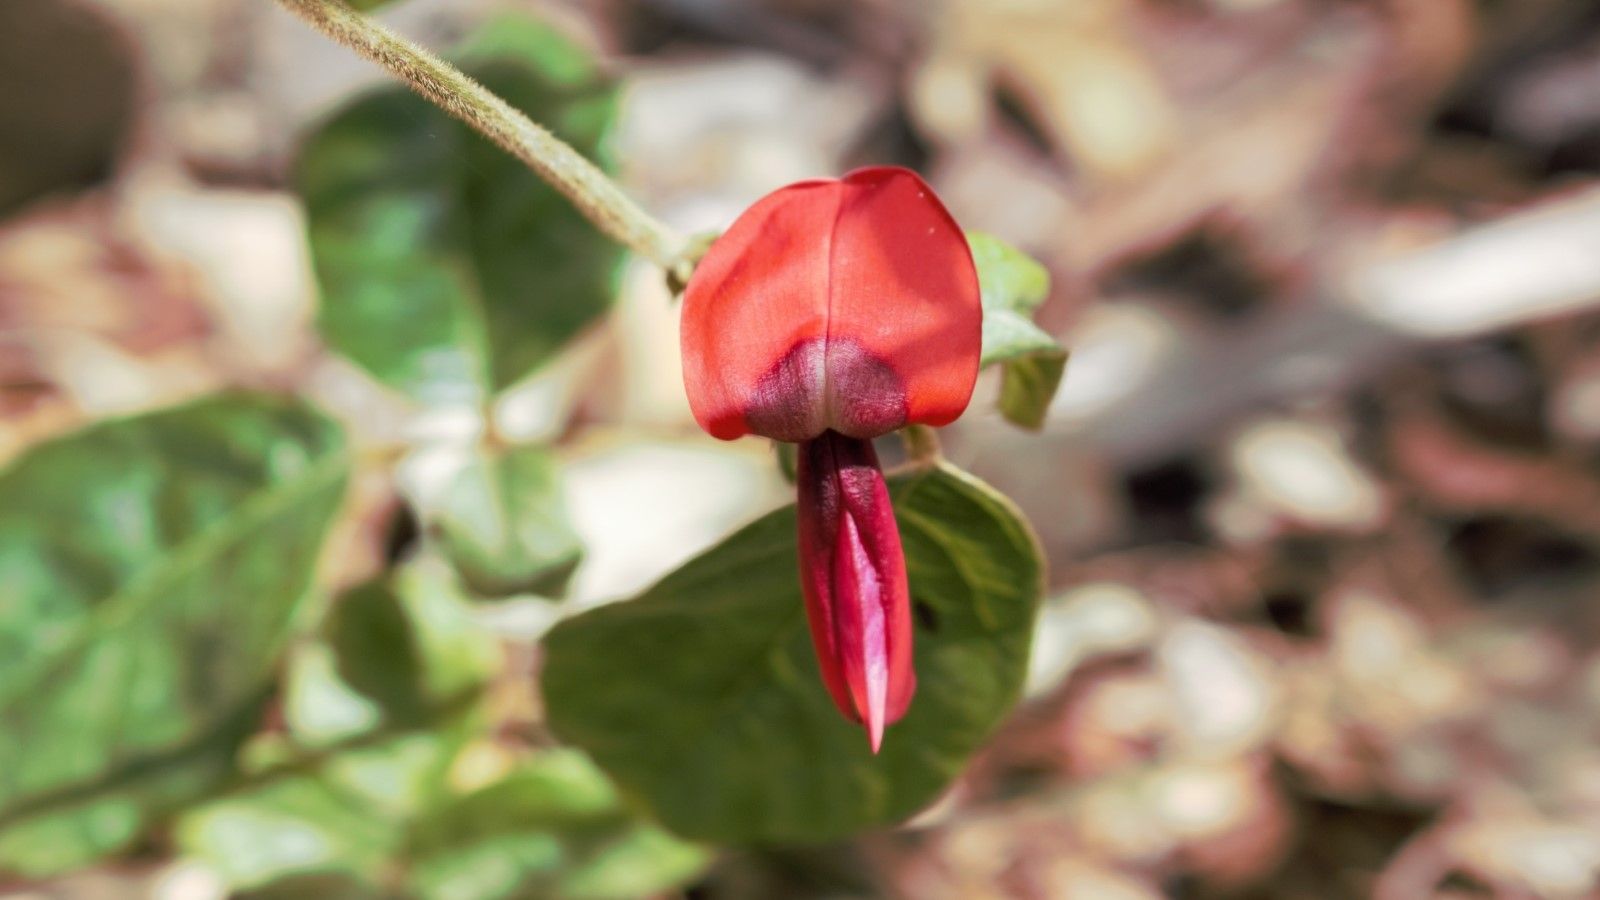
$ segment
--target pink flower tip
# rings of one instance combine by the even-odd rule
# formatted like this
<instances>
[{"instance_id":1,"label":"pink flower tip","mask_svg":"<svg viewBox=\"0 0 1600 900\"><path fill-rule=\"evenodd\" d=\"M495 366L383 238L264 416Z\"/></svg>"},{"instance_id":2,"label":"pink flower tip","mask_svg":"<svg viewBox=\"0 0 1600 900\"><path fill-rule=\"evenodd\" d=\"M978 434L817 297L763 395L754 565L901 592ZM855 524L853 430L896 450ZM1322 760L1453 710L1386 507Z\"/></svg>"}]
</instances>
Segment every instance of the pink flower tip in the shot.
<instances>
[{"instance_id":1,"label":"pink flower tip","mask_svg":"<svg viewBox=\"0 0 1600 900\"><path fill-rule=\"evenodd\" d=\"M835 704L847 718L864 724L874 754L881 748L884 729L905 714L915 689L909 592L901 542L885 482L870 441L828 431L801 444L797 467L799 544L802 585L812 637L823 679Z\"/></svg>"}]
</instances>

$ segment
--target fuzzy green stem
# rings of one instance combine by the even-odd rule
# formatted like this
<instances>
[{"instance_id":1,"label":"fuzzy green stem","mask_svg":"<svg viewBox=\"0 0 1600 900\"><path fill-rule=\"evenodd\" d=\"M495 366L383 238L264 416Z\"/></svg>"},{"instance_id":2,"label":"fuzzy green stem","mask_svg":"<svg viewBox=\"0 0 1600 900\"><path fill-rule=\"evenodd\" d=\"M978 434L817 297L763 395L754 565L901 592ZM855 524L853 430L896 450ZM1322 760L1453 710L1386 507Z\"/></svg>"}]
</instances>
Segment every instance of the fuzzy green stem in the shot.
<instances>
[{"instance_id":1,"label":"fuzzy green stem","mask_svg":"<svg viewBox=\"0 0 1600 900\"><path fill-rule=\"evenodd\" d=\"M560 139L450 64L388 30L338 0L278 0L286 8L329 37L390 71L421 95L518 158L569 199L600 230L637 253L663 266L671 279L685 282L692 267L687 240L637 206L596 166Z\"/></svg>"}]
</instances>

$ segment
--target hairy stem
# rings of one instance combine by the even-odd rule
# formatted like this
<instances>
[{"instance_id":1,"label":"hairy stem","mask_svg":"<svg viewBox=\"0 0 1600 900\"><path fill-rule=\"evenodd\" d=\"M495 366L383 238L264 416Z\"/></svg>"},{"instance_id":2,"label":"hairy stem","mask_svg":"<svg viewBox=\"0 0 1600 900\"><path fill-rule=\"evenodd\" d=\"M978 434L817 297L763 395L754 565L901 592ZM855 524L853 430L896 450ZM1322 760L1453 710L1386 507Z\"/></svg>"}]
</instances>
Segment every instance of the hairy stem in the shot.
<instances>
[{"instance_id":1,"label":"hairy stem","mask_svg":"<svg viewBox=\"0 0 1600 900\"><path fill-rule=\"evenodd\" d=\"M286 8L328 36L391 72L428 100L476 130L526 164L569 199L600 230L637 253L661 265L676 282L686 281L693 264L687 241L636 205L596 166L560 139L450 64L388 30L338 0L278 0Z\"/></svg>"}]
</instances>

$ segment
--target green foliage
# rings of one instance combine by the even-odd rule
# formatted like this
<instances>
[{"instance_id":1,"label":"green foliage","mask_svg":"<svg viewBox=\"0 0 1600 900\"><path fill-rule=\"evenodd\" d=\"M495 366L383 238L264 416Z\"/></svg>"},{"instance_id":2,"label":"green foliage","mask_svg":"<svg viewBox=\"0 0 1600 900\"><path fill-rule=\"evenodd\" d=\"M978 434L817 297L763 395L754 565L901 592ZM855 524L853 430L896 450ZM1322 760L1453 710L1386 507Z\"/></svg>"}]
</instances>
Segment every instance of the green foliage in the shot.
<instances>
[{"instance_id":1,"label":"green foliage","mask_svg":"<svg viewBox=\"0 0 1600 900\"><path fill-rule=\"evenodd\" d=\"M449 572L434 559L424 559L391 576L352 588L337 599L325 622L321 640L297 648L287 679L285 716L293 737L300 746L315 747L345 741L377 729L389 731L436 727L467 707L500 667L503 656L495 640L472 621L466 601L456 593Z\"/></svg>"},{"instance_id":2,"label":"green foliage","mask_svg":"<svg viewBox=\"0 0 1600 900\"><path fill-rule=\"evenodd\" d=\"M1042 427L1046 413L1063 377L1068 355L1064 349L1058 347L1052 350L1042 350L1007 363L1003 365L1001 391L998 403L1002 416L1017 425L1036 430Z\"/></svg>"},{"instance_id":3,"label":"green foliage","mask_svg":"<svg viewBox=\"0 0 1600 900\"><path fill-rule=\"evenodd\" d=\"M451 593L449 576L426 561L391 578L358 586L338 598L319 638L297 648L290 661L283 708L287 734L262 737L253 748L256 765L240 787L187 813L177 825L178 842L188 852L204 859L235 888L266 888L287 877L341 876L374 891L391 881L410 821L449 796L446 774L463 746L484 726L479 698L502 659L493 638L472 626L464 601Z\"/></svg>"},{"instance_id":4,"label":"green foliage","mask_svg":"<svg viewBox=\"0 0 1600 900\"><path fill-rule=\"evenodd\" d=\"M269 687L272 668L302 608L328 524L342 497L348 463L334 425L299 404L261 396L232 395L106 424L33 449L0 476L0 744L0 867L33 876L62 871L129 843L151 817L203 792L226 769Z\"/></svg>"},{"instance_id":5,"label":"green foliage","mask_svg":"<svg viewBox=\"0 0 1600 900\"><path fill-rule=\"evenodd\" d=\"M307 209L313 258L323 295L318 324L327 343L385 383L427 403L474 402L530 373L606 310L615 292L624 252L601 235L562 197L521 163L423 99L398 86L373 91L332 117L303 147L294 179ZM465 66L468 73L591 158L601 158L615 107L615 85L600 76L584 52L541 25L509 19L495 24L469 46Z\"/></svg>"},{"instance_id":6,"label":"green foliage","mask_svg":"<svg viewBox=\"0 0 1600 900\"><path fill-rule=\"evenodd\" d=\"M1034 323L1031 316L1049 295L1049 272L1033 259L995 237L977 231L966 234L978 271L984 311L981 365L1002 364L1001 413L1011 422L1030 429L1041 428L1047 408L1060 384L1068 352L1050 335Z\"/></svg>"},{"instance_id":7,"label":"green foliage","mask_svg":"<svg viewBox=\"0 0 1600 900\"><path fill-rule=\"evenodd\" d=\"M529 592L553 597L561 594L582 556L582 548L567 517L557 463L551 453L539 447L516 447L482 453L456 476L432 522L439 544L467 586L482 596L500 597Z\"/></svg>"},{"instance_id":8,"label":"green foliage","mask_svg":"<svg viewBox=\"0 0 1600 900\"><path fill-rule=\"evenodd\" d=\"M426 558L389 579L359 586L339 598L319 640L300 647L292 658L285 701L286 736L257 741L257 767L238 788L187 813L178 823L177 838L183 850L204 860L235 889L265 896L313 895L415 897L425 900L492 900L522 896L633 897L673 887L703 869L709 854L632 818L603 774L576 751L548 751L523 761L485 786L464 792L451 786L451 773L465 749L485 733L484 688L504 664L495 641L472 623L468 601L453 592L450 573Z\"/></svg>"},{"instance_id":9,"label":"green foliage","mask_svg":"<svg viewBox=\"0 0 1600 900\"><path fill-rule=\"evenodd\" d=\"M891 480L917 614L917 694L906 717L888 730L881 755L873 757L862 729L842 720L822 686L807 631L796 570L794 509L773 512L689 563L641 596L567 620L548 634L543 684L551 725L558 735L587 751L630 794L641 798L661 821L682 836L735 843L826 840L899 821L933 800L1014 704L1022 684L1042 579L1040 552L1024 520L1005 499L968 475L947 466Z\"/></svg>"},{"instance_id":10,"label":"green foliage","mask_svg":"<svg viewBox=\"0 0 1600 900\"><path fill-rule=\"evenodd\" d=\"M532 896L557 896L567 898L628 898L648 895L677 885L696 875L709 862L709 852L632 818L607 779L588 759L573 751L555 750L540 754L500 780L437 810L413 831L411 849L418 895L439 900L470 900Z\"/></svg>"},{"instance_id":11,"label":"green foliage","mask_svg":"<svg viewBox=\"0 0 1600 900\"><path fill-rule=\"evenodd\" d=\"M324 625L326 641L311 658L324 675L307 680L311 686L335 693L344 687L357 701L349 707L363 706L362 712L327 716L328 725L318 731L336 734L381 722L400 727L413 727L425 723L429 704L421 655L413 624L391 584L380 579L353 588L339 598ZM340 709L339 696L307 689L305 717L317 718L323 710Z\"/></svg>"},{"instance_id":12,"label":"green foliage","mask_svg":"<svg viewBox=\"0 0 1600 900\"><path fill-rule=\"evenodd\" d=\"M177 831L181 848L202 858L231 885L254 887L272 883L280 874L339 874L361 881L365 873L379 871L398 840L390 823L324 779L297 775L274 780L251 792L235 794L197 808L181 820Z\"/></svg>"}]
</instances>

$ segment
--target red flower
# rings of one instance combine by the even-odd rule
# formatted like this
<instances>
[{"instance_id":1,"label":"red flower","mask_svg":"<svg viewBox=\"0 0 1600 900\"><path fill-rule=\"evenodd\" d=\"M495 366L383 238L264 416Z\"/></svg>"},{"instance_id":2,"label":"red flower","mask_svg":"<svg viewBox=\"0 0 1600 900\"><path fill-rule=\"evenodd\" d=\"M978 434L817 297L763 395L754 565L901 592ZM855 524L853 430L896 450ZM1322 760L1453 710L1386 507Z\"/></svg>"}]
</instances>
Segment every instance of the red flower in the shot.
<instances>
[{"instance_id":1,"label":"red flower","mask_svg":"<svg viewBox=\"0 0 1600 900\"><path fill-rule=\"evenodd\" d=\"M866 725L875 752L885 726L902 716L914 690L909 602L903 556L888 494L870 439L909 424L945 425L961 414L969 400L979 364L982 316L976 272L963 234L927 185L908 169L882 167L857 170L842 179L801 182L778 190L754 204L712 245L688 283L683 306L682 341L686 390L697 421L713 436L730 440L751 433L799 443L798 514L802 583L815 646L825 683L842 713Z\"/></svg>"},{"instance_id":2,"label":"red flower","mask_svg":"<svg viewBox=\"0 0 1600 900\"><path fill-rule=\"evenodd\" d=\"M980 351L981 315L976 272L963 234L921 178L903 168L879 167L856 170L841 180L804 181L775 191L754 204L717 240L695 270L685 293L682 331L685 383L697 422L716 438L731 439L750 433L787 441L812 440L828 428L853 437L872 438L910 423L946 425L964 411L971 394Z\"/></svg>"}]
</instances>

